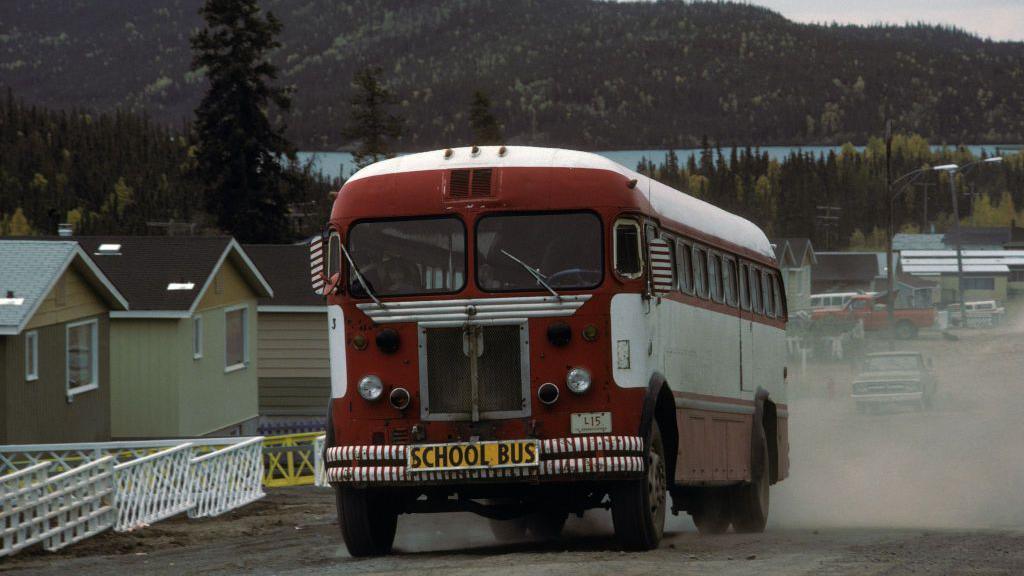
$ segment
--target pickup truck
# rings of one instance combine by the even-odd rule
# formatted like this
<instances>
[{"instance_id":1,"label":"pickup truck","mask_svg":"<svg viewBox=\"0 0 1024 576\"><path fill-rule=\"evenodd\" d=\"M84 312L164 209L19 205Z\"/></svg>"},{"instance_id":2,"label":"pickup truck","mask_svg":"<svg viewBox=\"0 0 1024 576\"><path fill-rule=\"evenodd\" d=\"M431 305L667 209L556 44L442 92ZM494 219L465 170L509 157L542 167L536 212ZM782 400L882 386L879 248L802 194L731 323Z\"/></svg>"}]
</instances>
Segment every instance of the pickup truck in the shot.
<instances>
[{"instance_id":1,"label":"pickup truck","mask_svg":"<svg viewBox=\"0 0 1024 576\"><path fill-rule=\"evenodd\" d=\"M888 325L888 317L887 308L884 302L877 301L874 295L863 294L855 296L844 306L839 309L828 309L814 310L812 314L812 321L819 321L826 320L853 322L862 319L864 331L878 331L885 330ZM936 310L932 308L905 308L894 310L894 328L896 336L902 339L914 338L920 329L934 326L936 318Z\"/></svg>"},{"instance_id":2,"label":"pickup truck","mask_svg":"<svg viewBox=\"0 0 1024 576\"><path fill-rule=\"evenodd\" d=\"M874 411L884 406L903 405L910 405L919 410L927 409L932 406L937 386L930 359L925 359L920 352L905 351L868 354L864 361L861 371L853 382L851 397L856 403L859 412Z\"/></svg>"},{"instance_id":3,"label":"pickup truck","mask_svg":"<svg viewBox=\"0 0 1024 576\"><path fill-rule=\"evenodd\" d=\"M991 300L987 301L965 302L965 316L969 326L997 326L1004 320L1006 312L1004 307L999 306L996 301ZM952 303L947 308L950 319L950 323L954 326L959 326L961 320L960 307L959 303Z\"/></svg>"}]
</instances>

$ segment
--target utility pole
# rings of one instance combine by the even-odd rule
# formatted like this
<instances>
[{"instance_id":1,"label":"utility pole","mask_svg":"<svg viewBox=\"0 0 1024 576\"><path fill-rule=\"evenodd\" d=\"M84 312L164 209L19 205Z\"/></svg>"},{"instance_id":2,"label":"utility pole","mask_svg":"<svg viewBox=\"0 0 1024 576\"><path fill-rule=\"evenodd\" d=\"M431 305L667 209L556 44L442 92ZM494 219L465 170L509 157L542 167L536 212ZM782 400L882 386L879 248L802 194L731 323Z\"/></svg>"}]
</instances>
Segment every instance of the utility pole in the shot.
<instances>
[{"instance_id":1,"label":"utility pole","mask_svg":"<svg viewBox=\"0 0 1024 576\"><path fill-rule=\"evenodd\" d=\"M842 210L840 206L823 205L815 206L819 212L815 217L815 227L823 229L825 240L825 250L831 250L832 238L838 239L838 229L840 217L838 214Z\"/></svg>"},{"instance_id":2,"label":"utility pole","mask_svg":"<svg viewBox=\"0 0 1024 576\"><path fill-rule=\"evenodd\" d=\"M887 277L888 281L887 300L887 331L890 351L895 351L894 332L895 321L894 308L895 274L894 265L893 242L895 231L891 170L892 126L892 120L887 118L885 129L886 157L885 175L886 179L886 198L890 204L888 228L887 261Z\"/></svg>"},{"instance_id":3,"label":"utility pole","mask_svg":"<svg viewBox=\"0 0 1024 576\"><path fill-rule=\"evenodd\" d=\"M924 188L923 197L923 218L921 228L921 233L925 234L929 233L928 214L928 189L936 184L928 182L916 184Z\"/></svg>"},{"instance_id":4,"label":"utility pole","mask_svg":"<svg viewBox=\"0 0 1024 576\"><path fill-rule=\"evenodd\" d=\"M957 275L958 293L958 297L960 308L960 324L961 328L966 328L965 299L963 281L962 242L961 232L959 223L960 219L955 181L957 170L948 170L946 174L949 181L949 187L953 204L954 228L956 239Z\"/></svg>"}]
</instances>

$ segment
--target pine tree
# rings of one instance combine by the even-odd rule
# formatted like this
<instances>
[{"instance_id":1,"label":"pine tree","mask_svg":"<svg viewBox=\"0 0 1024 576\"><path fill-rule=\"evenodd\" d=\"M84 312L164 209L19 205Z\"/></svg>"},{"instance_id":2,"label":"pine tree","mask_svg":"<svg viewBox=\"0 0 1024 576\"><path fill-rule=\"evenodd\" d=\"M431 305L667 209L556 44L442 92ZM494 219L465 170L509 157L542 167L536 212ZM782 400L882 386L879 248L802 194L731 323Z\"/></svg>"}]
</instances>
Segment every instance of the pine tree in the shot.
<instances>
[{"instance_id":1,"label":"pine tree","mask_svg":"<svg viewBox=\"0 0 1024 576\"><path fill-rule=\"evenodd\" d=\"M501 128L491 110L491 101L486 94L479 90L474 92L470 110L470 124L474 135L473 145L497 145L502 143L503 137Z\"/></svg>"},{"instance_id":2,"label":"pine tree","mask_svg":"<svg viewBox=\"0 0 1024 576\"><path fill-rule=\"evenodd\" d=\"M381 68L367 65L356 72L352 83L353 95L351 99L350 118L348 126L343 132L344 138L359 143L353 154L353 162L360 168L394 155L389 145L401 135L404 121L400 116L390 113L389 109L396 101L394 94L380 80Z\"/></svg>"},{"instance_id":3,"label":"pine tree","mask_svg":"<svg viewBox=\"0 0 1024 576\"><path fill-rule=\"evenodd\" d=\"M213 214L219 227L245 242L271 242L287 240L286 200L283 194L283 158L294 159L294 151L284 135L285 127L281 122L272 122L268 116L271 105L282 111L290 109L289 91L272 85L278 72L269 60L268 54L281 45L276 39L282 24L271 12L262 13L256 0L207 0L200 13L207 24L190 39L193 53L192 69L204 73L209 82L209 88L196 111L196 131L198 139L197 172L205 187L207 210Z\"/></svg>"}]
</instances>

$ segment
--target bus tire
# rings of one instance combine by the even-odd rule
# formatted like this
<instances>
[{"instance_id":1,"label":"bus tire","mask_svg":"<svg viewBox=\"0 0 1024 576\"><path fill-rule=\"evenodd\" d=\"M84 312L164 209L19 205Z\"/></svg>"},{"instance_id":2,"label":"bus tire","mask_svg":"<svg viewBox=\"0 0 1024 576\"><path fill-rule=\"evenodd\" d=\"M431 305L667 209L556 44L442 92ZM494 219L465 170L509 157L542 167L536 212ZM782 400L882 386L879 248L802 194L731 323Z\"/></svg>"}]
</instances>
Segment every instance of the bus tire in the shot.
<instances>
[{"instance_id":1,"label":"bus tire","mask_svg":"<svg viewBox=\"0 0 1024 576\"><path fill-rule=\"evenodd\" d=\"M397 514L386 495L378 491L340 486L336 486L336 500L339 523L343 538L350 555L354 557L376 556L388 554L392 548L397 526Z\"/></svg>"},{"instance_id":2,"label":"bus tire","mask_svg":"<svg viewBox=\"0 0 1024 576\"><path fill-rule=\"evenodd\" d=\"M663 535L667 500L667 487L666 464L661 434L658 426L652 424L646 449L644 478L623 482L613 491L611 505L615 534L622 547L628 550L639 551L651 550L657 548Z\"/></svg>"},{"instance_id":3,"label":"bus tire","mask_svg":"<svg viewBox=\"0 0 1024 576\"><path fill-rule=\"evenodd\" d=\"M526 540L527 526L526 518L521 517L508 520L489 519L489 523L492 534L498 542L512 542Z\"/></svg>"},{"instance_id":4,"label":"bus tire","mask_svg":"<svg viewBox=\"0 0 1024 576\"><path fill-rule=\"evenodd\" d=\"M694 523L701 535L716 535L726 532L731 522L730 501L728 491L721 489L709 488L702 490L702 496L697 507L691 514Z\"/></svg>"},{"instance_id":5,"label":"bus tire","mask_svg":"<svg viewBox=\"0 0 1024 576\"><path fill-rule=\"evenodd\" d=\"M731 501L732 523L734 530L738 533L759 533L764 531L768 519L770 499L771 460L768 456L767 443L764 432L760 434L763 449L761 451L763 462L763 466L752 466L752 471L760 469L759 473L748 482L734 487Z\"/></svg>"},{"instance_id":6,"label":"bus tire","mask_svg":"<svg viewBox=\"0 0 1024 576\"><path fill-rule=\"evenodd\" d=\"M559 538L566 522L568 516L567 512L561 511L546 511L534 513L526 517L526 525L533 538L540 541L547 541L554 540Z\"/></svg>"}]
</instances>

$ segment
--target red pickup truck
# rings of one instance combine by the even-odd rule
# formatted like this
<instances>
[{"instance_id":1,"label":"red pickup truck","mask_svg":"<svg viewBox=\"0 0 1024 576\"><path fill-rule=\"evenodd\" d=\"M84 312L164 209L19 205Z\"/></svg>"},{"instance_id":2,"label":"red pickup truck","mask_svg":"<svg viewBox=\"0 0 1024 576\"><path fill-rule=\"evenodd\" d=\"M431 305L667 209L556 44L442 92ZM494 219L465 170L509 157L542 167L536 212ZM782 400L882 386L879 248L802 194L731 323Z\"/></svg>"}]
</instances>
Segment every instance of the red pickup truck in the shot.
<instances>
[{"instance_id":1,"label":"red pickup truck","mask_svg":"<svg viewBox=\"0 0 1024 576\"><path fill-rule=\"evenodd\" d=\"M854 297L843 307L839 309L822 309L813 311L812 319L816 321L828 318L843 321L851 321L862 320L865 331L876 331L885 330L888 324L888 312L884 301L870 295L859 295ZM899 338L908 339L916 336L919 329L933 326L936 319L936 310L932 308L906 308L894 310L894 323L895 333Z\"/></svg>"}]
</instances>

